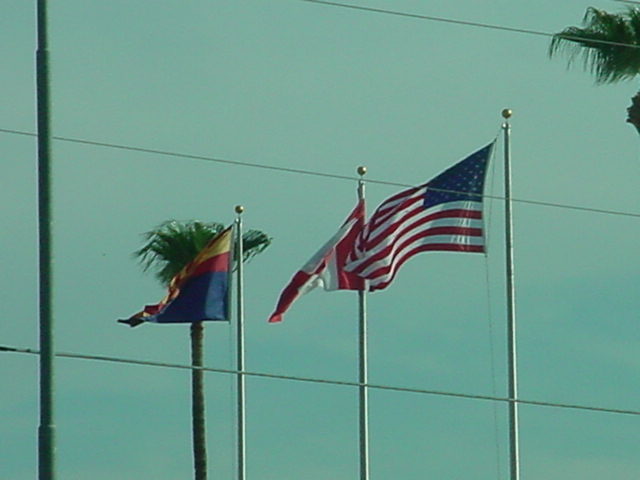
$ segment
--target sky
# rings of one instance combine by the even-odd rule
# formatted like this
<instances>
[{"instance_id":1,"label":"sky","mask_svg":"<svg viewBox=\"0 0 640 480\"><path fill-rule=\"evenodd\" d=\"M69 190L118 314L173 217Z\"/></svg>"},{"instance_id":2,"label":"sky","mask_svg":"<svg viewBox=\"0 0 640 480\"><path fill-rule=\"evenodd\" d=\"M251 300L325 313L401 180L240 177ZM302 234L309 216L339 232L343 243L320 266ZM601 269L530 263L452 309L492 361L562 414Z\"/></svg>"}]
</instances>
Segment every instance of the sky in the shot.
<instances>
[{"instance_id":1,"label":"sky","mask_svg":"<svg viewBox=\"0 0 640 480\"><path fill-rule=\"evenodd\" d=\"M56 351L185 364L189 362L189 333L185 325L144 325L133 330L115 322L162 298L163 288L131 258L143 241L142 234L168 219L234 222L234 205L244 205L244 226L267 232L274 244L245 266L246 367L248 371L357 382L357 298L354 293L313 291L295 303L280 325L266 322L286 282L335 231L356 203L356 166L367 165L367 211L403 187L375 183L421 184L499 136L485 193L503 195L501 109L512 108L513 197L556 205L515 202L514 223L519 392L521 399L640 411L638 272L640 137L624 118L637 82L600 86L578 64L568 69L564 58L548 59L548 37L362 11L295 0L202 0L152 2L67 0L49 3L53 136L209 158L198 159L55 140L52 145L54 334ZM388 289L368 295L369 375L371 384L506 397L506 319L504 273L504 201L486 198L488 254L421 254L406 264ZM55 412L58 477L71 480L141 479L170 480L192 476L189 372L163 368L60 358L55 361ZM0 345L38 349L37 200L35 125L35 2L7 0L0 18L1 87L0 92L0 190L1 214ZM423 394L370 390L371 479L503 479L508 477L506 404ZM354 479L358 474L356 388L250 377L247 381L247 478ZM521 472L525 480L633 480L640 476L640 416L523 405L520 409ZM31 480L37 473L38 356L4 352L0 359L0 479ZM487 1L351 0L350 4L549 33L579 23L588 5L619 12L621 2ZM235 478L235 378L210 372L206 374L207 432L210 478ZM205 364L210 367L234 369L235 324L206 324ZM213 159L350 177L346 179L219 162ZM571 209L564 206L630 213L637 216Z\"/></svg>"}]
</instances>

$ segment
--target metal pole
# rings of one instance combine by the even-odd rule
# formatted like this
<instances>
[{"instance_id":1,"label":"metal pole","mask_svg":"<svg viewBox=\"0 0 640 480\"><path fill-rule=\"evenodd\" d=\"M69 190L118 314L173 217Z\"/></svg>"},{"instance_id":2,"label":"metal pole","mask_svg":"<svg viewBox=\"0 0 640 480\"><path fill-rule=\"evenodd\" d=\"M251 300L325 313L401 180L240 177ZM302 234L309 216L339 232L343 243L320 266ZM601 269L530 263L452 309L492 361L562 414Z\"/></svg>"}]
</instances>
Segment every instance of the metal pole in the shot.
<instances>
[{"instance_id":1,"label":"metal pole","mask_svg":"<svg viewBox=\"0 0 640 480\"><path fill-rule=\"evenodd\" d=\"M39 324L40 346L40 423L38 431L39 480L53 480L55 476L55 433L53 403L53 380L54 376L53 363L54 355L52 305L51 213L50 154L50 105L49 60L47 30L47 17L46 0L37 0L37 39L36 62L38 170L38 216L39 238Z\"/></svg>"},{"instance_id":2,"label":"metal pole","mask_svg":"<svg viewBox=\"0 0 640 480\"><path fill-rule=\"evenodd\" d=\"M237 449L238 471L238 480L245 480L246 476L246 471L245 458L246 454L245 437L245 389L244 364L244 324L243 301L243 256L242 233L242 222L241 215L245 209L239 205L235 207L237 217L235 222L236 248L237 308L237 368L238 372L237 379Z\"/></svg>"},{"instance_id":3,"label":"metal pole","mask_svg":"<svg viewBox=\"0 0 640 480\"><path fill-rule=\"evenodd\" d=\"M509 424L510 480L519 480L519 450L518 427L517 378L516 329L514 271L513 248L513 233L511 187L510 128L509 119L513 112L509 109L504 109L501 114L505 120L503 124L504 138L504 155L505 165L504 169L505 195L505 236L506 258L506 294L507 306L508 372Z\"/></svg>"},{"instance_id":4,"label":"metal pole","mask_svg":"<svg viewBox=\"0 0 640 480\"><path fill-rule=\"evenodd\" d=\"M368 415L368 390L366 386L368 382L367 341L367 308L366 296L367 280L364 280L364 289L358 292L359 306L359 416L359 442L360 464L360 480L369 480L369 448ZM358 187L358 196L360 200L365 200L365 183L362 178L366 173L366 167L361 166L356 170L360 176Z\"/></svg>"}]
</instances>

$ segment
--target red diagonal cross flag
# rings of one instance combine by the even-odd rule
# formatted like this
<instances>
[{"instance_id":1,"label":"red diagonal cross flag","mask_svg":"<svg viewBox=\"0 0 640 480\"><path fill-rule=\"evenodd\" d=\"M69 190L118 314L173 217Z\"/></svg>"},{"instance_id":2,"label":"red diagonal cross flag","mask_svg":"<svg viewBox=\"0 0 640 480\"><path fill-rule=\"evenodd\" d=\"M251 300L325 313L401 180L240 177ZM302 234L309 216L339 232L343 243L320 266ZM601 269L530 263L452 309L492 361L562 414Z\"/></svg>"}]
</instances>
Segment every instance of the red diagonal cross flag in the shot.
<instances>
[{"instance_id":1,"label":"red diagonal cross flag","mask_svg":"<svg viewBox=\"0 0 640 480\"><path fill-rule=\"evenodd\" d=\"M297 298L312 290L318 286L322 286L326 291L339 290L364 290L364 280L359 276L344 270L345 263L352 249L354 241L361 231L364 225L364 200L360 200L338 231L293 277L281 294L275 310L269 318L269 322L274 323L282 321L283 315Z\"/></svg>"}]
</instances>

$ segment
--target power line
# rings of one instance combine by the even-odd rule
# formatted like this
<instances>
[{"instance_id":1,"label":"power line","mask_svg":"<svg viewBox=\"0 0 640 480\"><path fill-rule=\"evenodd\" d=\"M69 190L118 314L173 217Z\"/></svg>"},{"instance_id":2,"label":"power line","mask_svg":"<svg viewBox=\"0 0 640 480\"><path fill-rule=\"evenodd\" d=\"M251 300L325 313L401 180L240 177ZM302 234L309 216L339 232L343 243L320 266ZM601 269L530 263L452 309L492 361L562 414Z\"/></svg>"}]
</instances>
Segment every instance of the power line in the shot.
<instances>
[{"instance_id":1,"label":"power line","mask_svg":"<svg viewBox=\"0 0 640 480\"><path fill-rule=\"evenodd\" d=\"M338 386L355 387L365 386L371 389L386 391L402 392L464 399L490 401L508 403L514 401L508 398L488 395L469 394L454 392L377 384L362 384L357 382L334 380L305 377L228 369L195 366L184 364L128 359L108 356L58 352L55 356L65 358L145 366L186 370L200 370L207 372L235 375L239 374L249 377L273 379ZM636 416L640 416L640 411L612 408L531 400L518 399L514 402L524 405L606 413ZM39 350L7 346L0 345L0 352L39 355Z\"/></svg>"},{"instance_id":2,"label":"power line","mask_svg":"<svg viewBox=\"0 0 640 480\"><path fill-rule=\"evenodd\" d=\"M322 0L296 0L301 2L362 11L408 18L474 27L500 31L538 36L550 37L554 37L556 34L542 31L477 22L454 19L392 10L337 2ZM589 43L631 48L636 49L640 49L640 45L629 44L620 42L593 39ZM569 40L584 40L580 38L568 35L562 35L562 38ZM640 2L635 2L627 0L624 3L629 3L640 4Z\"/></svg>"},{"instance_id":3,"label":"power line","mask_svg":"<svg viewBox=\"0 0 640 480\"><path fill-rule=\"evenodd\" d=\"M341 180L358 181L360 177L334 174L303 169L299 169L241 161L232 160L208 156L190 154L140 147L65 137L54 136L51 138L57 141L143 153L147 153L178 158L213 162L223 164L303 175L320 177ZM515 199L511 200L517 203L587 212L591 213L640 218L640 213L626 212L617 210L603 209L535 200ZM367 184L373 184L406 188L416 186L412 184L380 180L366 179ZM3 133L35 137L36 133L0 128L0 133ZM481 197L497 200L504 200L504 197L495 195L481 195ZM438 189L436 190L456 193L467 193Z\"/></svg>"},{"instance_id":4,"label":"power line","mask_svg":"<svg viewBox=\"0 0 640 480\"><path fill-rule=\"evenodd\" d=\"M309 175L344 180L357 180L357 177L332 174L307 170L261 164L241 161L237 161L215 157L190 154L140 147L124 145L80 139L66 137L52 136L54 140L79 144L109 148L144 153L150 153L164 156L168 156L196 160L208 161L231 165L265 169L289 173ZM34 133L16 130L0 128L0 132L5 133L28 136L38 136ZM378 181L372 181L372 183L378 183L382 184L404 186L404 184Z\"/></svg>"}]
</instances>

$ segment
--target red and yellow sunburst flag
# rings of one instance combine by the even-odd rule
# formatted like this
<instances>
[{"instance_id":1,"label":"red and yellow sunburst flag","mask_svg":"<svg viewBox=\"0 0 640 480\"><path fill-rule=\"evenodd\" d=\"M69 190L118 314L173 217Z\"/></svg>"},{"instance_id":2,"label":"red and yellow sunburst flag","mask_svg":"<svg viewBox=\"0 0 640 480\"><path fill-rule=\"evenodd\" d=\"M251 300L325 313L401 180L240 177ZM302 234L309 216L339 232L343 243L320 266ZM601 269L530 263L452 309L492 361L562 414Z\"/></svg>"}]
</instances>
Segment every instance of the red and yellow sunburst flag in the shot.
<instances>
[{"instance_id":1,"label":"red and yellow sunburst flag","mask_svg":"<svg viewBox=\"0 0 640 480\"><path fill-rule=\"evenodd\" d=\"M199 252L197 256L178 273L170 282L167 295L157 304L145 306L143 310L125 320L118 321L134 327L144 322L165 323L188 323L202 321L227 321L229 317L229 294L232 254L232 226L217 235Z\"/></svg>"}]
</instances>

